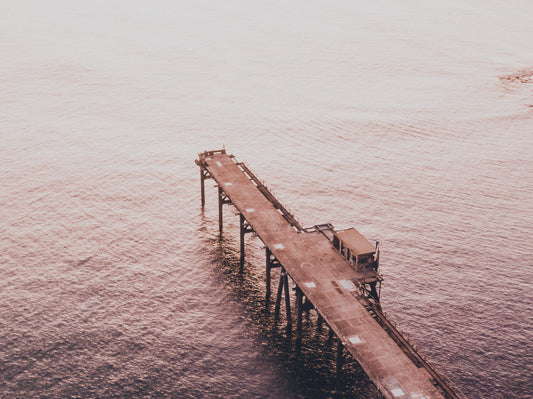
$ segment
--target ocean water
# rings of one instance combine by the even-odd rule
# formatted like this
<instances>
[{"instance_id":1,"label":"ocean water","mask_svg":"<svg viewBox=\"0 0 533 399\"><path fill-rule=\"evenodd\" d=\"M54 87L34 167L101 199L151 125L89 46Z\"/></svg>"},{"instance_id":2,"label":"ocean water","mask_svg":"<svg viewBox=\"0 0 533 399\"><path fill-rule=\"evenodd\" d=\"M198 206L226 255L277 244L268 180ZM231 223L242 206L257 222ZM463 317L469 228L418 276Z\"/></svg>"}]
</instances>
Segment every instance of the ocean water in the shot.
<instances>
[{"instance_id":1,"label":"ocean water","mask_svg":"<svg viewBox=\"0 0 533 399\"><path fill-rule=\"evenodd\" d=\"M382 301L385 311L432 362L436 363L469 398L527 398L533 396L533 243L533 26L531 1L388 1L241 1L96 1L86 2L21 0L0 3L0 72L0 398L128 397L179 398L323 398L332 396L335 352L311 316L305 323L302 354L296 355L292 341L264 307L263 250L259 239L247 236L247 260L244 275L235 272L238 261L238 218L226 207L224 237L218 240L216 192L208 180L206 209L200 207L199 172L194 161L200 151L225 148L246 163L305 226L329 222L339 229L354 226L370 239L381 241ZM355 363L346 365L346 397L374 398L378 393Z\"/></svg>"}]
</instances>

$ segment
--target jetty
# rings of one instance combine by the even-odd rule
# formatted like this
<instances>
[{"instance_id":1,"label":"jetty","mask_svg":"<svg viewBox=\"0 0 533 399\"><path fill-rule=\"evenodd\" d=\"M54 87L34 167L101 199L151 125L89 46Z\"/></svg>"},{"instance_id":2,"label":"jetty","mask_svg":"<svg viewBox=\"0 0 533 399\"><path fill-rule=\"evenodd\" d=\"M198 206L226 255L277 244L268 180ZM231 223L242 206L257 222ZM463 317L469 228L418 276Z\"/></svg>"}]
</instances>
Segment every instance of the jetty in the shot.
<instances>
[{"instance_id":1,"label":"jetty","mask_svg":"<svg viewBox=\"0 0 533 399\"><path fill-rule=\"evenodd\" d=\"M302 315L305 309L312 309L317 312L319 320L329 326L331 336L336 337L336 391L342 390L342 372L345 356L350 355L358 362L383 397L396 399L465 398L444 374L423 357L387 317L381 308L379 300L382 277L379 272L379 244L372 244L354 228L337 232L331 224L316 225L309 228L302 227L288 210L274 197L270 191L246 166L224 150L216 150L200 153L196 162L200 169L202 207L205 205L205 179L214 179L218 192L219 232L223 232L223 205L232 204L237 211L240 222L240 267L242 271L245 258L245 234L254 233L265 245L265 268L266 288L265 301L270 304L272 293L272 269L280 268L279 280L275 297L275 314L278 318L283 299L286 313L287 328L292 331L295 326L296 341L301 345L302 335ZM291 293L295 295L295 316L291 311ZM289 290L289 278L295 287ZM292 324L296 317L296 326Z\"/></svg>"}]
</instances>

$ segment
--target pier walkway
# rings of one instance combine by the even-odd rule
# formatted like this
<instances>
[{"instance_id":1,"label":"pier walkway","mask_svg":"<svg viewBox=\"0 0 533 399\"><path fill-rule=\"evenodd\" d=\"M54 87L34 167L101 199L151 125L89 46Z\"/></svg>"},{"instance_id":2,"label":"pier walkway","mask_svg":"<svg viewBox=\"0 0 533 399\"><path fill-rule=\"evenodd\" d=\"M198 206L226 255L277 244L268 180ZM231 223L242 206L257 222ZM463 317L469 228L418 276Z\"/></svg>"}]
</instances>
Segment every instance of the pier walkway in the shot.
<instances>
[{"instance_id":1,"label":"pier walkway","mask_svg":"<svg viewBox=\"0 0 533 399\"><path fill-rule=\"evenodd\" d=\"M303 229L289 212L281 205L244 164L238 162L223 150L202 152L196 162L200 166L202 199L204 205L204 180L210 178L216 181L219 194L219 226L222 233L222 205L231 204L238 210L241 223L241 268L244 258L244 234L254 231L267 248L267 300L270 300L270 269L277 266L282 269L276 301L276 312L279 312L280 301L284 290L289 323L291 323L289 291L287 281L288 276L296 286L296 298L298 317L296 333L301 337L301 311L303 300L309 301L338 339L338 372L342 366L342 355L346 350L361 366L383 396L387 398L461 398L465 397L456 389L451 387L448 380L425 361L385 318L378 303L369 295L363 284L380 280L377 273L357 272L347 259L334 247L331 240L319 228Z\"/></svg>"}]
</instances>

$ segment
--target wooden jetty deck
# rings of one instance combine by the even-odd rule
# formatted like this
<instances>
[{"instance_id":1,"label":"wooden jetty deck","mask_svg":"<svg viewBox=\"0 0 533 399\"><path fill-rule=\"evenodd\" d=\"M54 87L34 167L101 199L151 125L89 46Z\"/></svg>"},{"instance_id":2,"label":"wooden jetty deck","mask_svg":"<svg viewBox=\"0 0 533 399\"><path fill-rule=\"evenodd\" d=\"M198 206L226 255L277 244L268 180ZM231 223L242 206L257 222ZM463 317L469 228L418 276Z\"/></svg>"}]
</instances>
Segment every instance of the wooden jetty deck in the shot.
<instances>
[{"instance_id":1,"label":"wooden jetty deck","mask_svg":"<svg viewBox=\"0 0 533 399\"><path fill-rule=\"evenodd\" d=\"M205 202L204 180L210 178L217 182L219 197L219 225L221 234L223 227L222 209L223 204L231 204L239 211L241 239L241 269L244 259L244 234L254 231L266 247L267 302L270 300L270 270L275 267L281 267L279 284L276 300L276 314L279 314L280 302L284 291L289 329L292 323L288 283L289 276L296 286L297 320L296 333L301 340L302 318L302 302L309 301L337 338L338 376L341 370L343 356L346 351L358 362L383 396L387 398L464 398L446 377L421 357L413 347L384 316L378 303L365 288L364 283L379 281L379 274L357 272L332 244L330 240L319 228L303 229L294 218L272 195L244 164L238 162L223 150L201 152L196 162L200 167L201 176L202 206Z\"/></svg>"}]
</instances>

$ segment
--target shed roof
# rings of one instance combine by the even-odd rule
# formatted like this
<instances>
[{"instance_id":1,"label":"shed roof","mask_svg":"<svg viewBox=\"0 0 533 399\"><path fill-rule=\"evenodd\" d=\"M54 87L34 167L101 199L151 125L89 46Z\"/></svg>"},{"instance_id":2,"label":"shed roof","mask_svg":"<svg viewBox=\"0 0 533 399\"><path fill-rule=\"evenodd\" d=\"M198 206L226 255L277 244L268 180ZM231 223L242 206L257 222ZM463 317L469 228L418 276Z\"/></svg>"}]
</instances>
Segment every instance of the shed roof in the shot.
<instances>
[{"instance_id":1,"label":"shed roof","mask_svg":"<svg viewBox=\"0 0 533 399\"><path fill-rule=\"evenodd\" d=\"M375 246L370 243L365 237L354 228L351 228L346 230L335 233L338 238L342 241L344 245L350 249L353 254L357 256L366 254L370 254L375 252Z\"/></svg>"}]
</instances>

